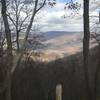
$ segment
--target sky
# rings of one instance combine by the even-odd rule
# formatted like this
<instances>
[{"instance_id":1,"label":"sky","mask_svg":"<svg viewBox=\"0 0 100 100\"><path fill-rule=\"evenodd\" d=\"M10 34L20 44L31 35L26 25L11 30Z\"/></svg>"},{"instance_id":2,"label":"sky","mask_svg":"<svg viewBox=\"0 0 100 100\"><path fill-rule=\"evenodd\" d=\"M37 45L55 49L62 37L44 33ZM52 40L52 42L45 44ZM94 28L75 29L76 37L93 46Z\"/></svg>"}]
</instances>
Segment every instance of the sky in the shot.
<instances>
[{"instance_id":1,"label":"sky","mask_svg":"<svg viewBox=\"0 0 100 100\"><path fill-rule=\"evenodd\" d=\"M83 31L83 3L82 1L84 0L73 0L79 2L81 5L81 7L78 13L75 13L74 11L73 15L71 10L64 10L65 2L71 1L69 0L57 0L56 6L52 7L53 8L46 6L45 9L44 7L40 13L40 15L39 15L37 24L39 25L41 31L45 32L46 31ZM97 7L98 9L99 4L99 0L90 0L90 15L97 16L98 14ZM93 20L94 20L94 18L90 19ZM91 24L93 23L91 20ZM66 18L63 17L66 16Z\"/></svg>"}]
</instances>

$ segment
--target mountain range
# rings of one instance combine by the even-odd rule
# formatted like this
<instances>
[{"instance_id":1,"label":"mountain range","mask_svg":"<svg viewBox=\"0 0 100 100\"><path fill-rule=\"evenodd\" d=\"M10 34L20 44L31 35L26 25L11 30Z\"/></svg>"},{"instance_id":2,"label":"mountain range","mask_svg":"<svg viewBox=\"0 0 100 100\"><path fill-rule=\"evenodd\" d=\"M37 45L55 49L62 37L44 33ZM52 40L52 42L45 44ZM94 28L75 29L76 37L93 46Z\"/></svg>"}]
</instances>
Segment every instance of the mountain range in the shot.
<instances>
[{"instance_id":1,"label":"mountain range","mask_svg":"<svg viewBox=\"0 0 100 100\"><path fill-rule=\"evenodd\" d=\"M46 39L46 40L58 37L65 35L69 35L67 36L72 35L81 33L83 32L76 32L64 31L49 31L47 32L41 32Z\"/></svg>"},{"instance_id":2,"label":"mountain range","mask_svg":"<svg viewBox=\"0 0 100 100\"><path fill-rule=\"evenodd\" d=\"M58 56L61 57L73 54L75 54L75 53L80 51L82 47L82 32L75 32L61 31L50 31L48 32L42 32L43 35L45 39L44 43L46 46L46 48L42 49L42 53L43 52L46 54L50 55L54 55L55 54L58 58Z\"/></svg>"}]
</instances>

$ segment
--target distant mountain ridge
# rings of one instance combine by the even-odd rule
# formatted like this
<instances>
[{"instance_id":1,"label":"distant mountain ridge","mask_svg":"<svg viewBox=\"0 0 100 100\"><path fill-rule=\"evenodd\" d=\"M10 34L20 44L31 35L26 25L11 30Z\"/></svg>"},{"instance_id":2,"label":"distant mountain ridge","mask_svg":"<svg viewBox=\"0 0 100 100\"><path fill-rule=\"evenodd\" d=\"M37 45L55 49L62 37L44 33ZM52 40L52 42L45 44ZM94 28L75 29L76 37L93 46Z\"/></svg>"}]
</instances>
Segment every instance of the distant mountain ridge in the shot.
<instances>
[{"instance_id":1,"label":"distant mountain ridge","mask_svg":"<svg viewBox=\"0 0 100 100\"><path fill-rule=\"evenodd\" d=\"M65 35L69 35L78 34L82 32L76 32L64 31L48 31L46 32L41 32L46 39L46 40L55 38L61 36Z\"/></svg>"}]
</instances>

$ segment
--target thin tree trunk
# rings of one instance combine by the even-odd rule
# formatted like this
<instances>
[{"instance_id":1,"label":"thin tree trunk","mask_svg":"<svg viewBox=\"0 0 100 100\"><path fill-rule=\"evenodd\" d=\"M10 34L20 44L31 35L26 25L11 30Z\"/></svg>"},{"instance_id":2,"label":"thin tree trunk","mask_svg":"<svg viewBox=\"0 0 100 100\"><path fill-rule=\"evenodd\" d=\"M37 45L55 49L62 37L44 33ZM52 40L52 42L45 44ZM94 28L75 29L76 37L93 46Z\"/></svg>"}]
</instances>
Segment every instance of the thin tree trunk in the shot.
<instances>
[{"instance_id":1,"label":"thin tree trunk","mask_svg":"<svg viewBox=\"0 0 100 100\"><path fill-rule=\"evenodd\" d=\"M84 0L84 19L83 17L84 21L83 19L84 25L84 32L83 45L83 62L84 66L83 64L84 68L85 80L86 84L86 88L87 96L88 100L94 100L92 97L91 90L89 82L89 72L88 68L89 62L89 41L90 37L89 26L89 0Z\"/></svg>"},{"instance_id":2,"label":"thin tree trunk","mask_svg":"<svg viewBox=\"0 0 100 100\"><path fill-rule=\"evenodd\" d=\"M18 13L18 3L17 5L18 1L16 0L15 0L16 10L16 37L17 49L18 53L19 51L19 36L18 23L19 18Z\"/></svg>"},{"instance_id":3,"label":"thin tree trunk","mask_svg":"<svg viewBox=\"0 0 100 100\"><path fill-rule=\"evenodd\" d=\"M11 98L11 73L10 69L8 69L7 74L7 87L5 92L6 100L11 100L12 96ZM8 67L12 65L13 64L9 63Z\"/></svg>"},{"instance_id":4,"label":"thin tree trunk","mask_svg":"<svg viewBox=\"0 0 100 100\"><path fill-rule=\"evenodd\" d=\"M16 32L16 36L17 34L16 39L17 47L17 51L18 53L20 48L19 45L19 33L17 29Z\"/></svg>"},{"instance_id":5,"label":"thin tree trunk","mask_svg":"<svg viewBox=\"0 0 100 100\"><path fill-rule=\"evenodd\" d=\"M2 57L3 53L3 49L4 39L2 38L3 30L3 22L1 17L1 22L0 26L1 24L0 29L2 33L0 35L0 57Z\"/></svg>"}]
</instances>

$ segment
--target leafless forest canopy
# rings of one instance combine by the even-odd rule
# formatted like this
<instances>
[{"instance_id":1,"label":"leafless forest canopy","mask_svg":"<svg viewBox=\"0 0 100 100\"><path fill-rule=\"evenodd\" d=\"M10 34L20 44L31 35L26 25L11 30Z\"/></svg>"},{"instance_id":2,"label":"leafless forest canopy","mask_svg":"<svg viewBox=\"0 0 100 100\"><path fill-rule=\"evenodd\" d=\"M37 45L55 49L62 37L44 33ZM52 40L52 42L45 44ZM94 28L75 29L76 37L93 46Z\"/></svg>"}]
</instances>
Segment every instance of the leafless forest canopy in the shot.
<instances>
[{"instance_id":1,"label":"leafless forest canopy","mask_svg":"<svg viewBox=\"0 0 100 100\"><path fill-rule=\"evenodd\" d=\"M0 59L0 100L99 100L100 98L100 1L98 0L0 0Z\"/></svg>"}]
</instances>

